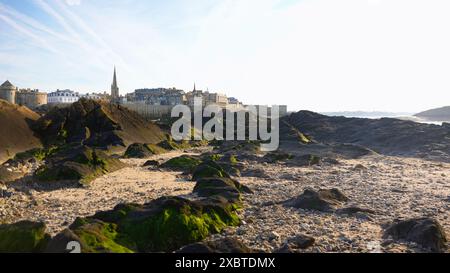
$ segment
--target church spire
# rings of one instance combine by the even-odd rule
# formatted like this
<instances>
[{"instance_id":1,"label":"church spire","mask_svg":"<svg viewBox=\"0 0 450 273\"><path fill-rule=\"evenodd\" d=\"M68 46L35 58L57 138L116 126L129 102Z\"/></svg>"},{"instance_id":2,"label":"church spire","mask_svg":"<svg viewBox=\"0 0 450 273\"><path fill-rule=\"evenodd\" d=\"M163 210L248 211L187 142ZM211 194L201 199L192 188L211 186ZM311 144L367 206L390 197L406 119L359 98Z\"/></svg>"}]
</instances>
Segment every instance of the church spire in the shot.
<instances>
[{"instance_id":1,"label":"church spire","mask_svg":"<svg viewBox=\"0 0 450 273\"><path fill-rule=\"evenodd\" d=\"M194 88L193 90L195 93L196 89L196 83L194 81Z\"/></svg>"},{"instance_id":2,"label":"church spire","mask_svg":"<svg viewBox=\"0 0 450 273\"><path fill-rule=\"evenodd\" d=\"M120 95L119 94L119 88L117 84L116 67L114 66L113 82L111 86L111 96L112 100L116 100L118 99Z\"/></svg>"},{"instance_id":3,"label":"church spire","mask_svg":"<svg viewBox=\"0 0 450 273\"><path fill-rule=\"evenodd\" d=\"M114 69L113 82L113 86L117 86L117 81L116 72L116 68L114 65Z\"/></svg>"}]
</instances>

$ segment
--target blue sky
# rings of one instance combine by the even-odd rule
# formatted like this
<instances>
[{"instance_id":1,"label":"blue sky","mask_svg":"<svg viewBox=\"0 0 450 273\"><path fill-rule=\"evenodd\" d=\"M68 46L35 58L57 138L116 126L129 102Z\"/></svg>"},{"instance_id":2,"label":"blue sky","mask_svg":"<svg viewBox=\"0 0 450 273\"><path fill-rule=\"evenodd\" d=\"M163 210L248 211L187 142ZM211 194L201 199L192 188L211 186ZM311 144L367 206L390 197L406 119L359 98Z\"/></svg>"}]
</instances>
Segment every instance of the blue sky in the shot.
<instances>
[{"instance_id":1,"label":"blue sky","mask_svg":"<svg viewBox=\"0 0 450 273\"><path fill-rule=\"evenodd\" d=\"M442 0L203 0L170 0L164 1L124 0L0 0L0 82L8 79L20 87L38 88L47 91L68 88L84 93L89 92L108 91L111 83L113 66L117 65L119 85L123 94L144 87L174 87L191 90L195 81L199 88L222 92L254 104L288 104L291 110L306 109L319 111L360 110L408 111L413 112L450 104L450 1Z\"/></svg>"}]
</instances>

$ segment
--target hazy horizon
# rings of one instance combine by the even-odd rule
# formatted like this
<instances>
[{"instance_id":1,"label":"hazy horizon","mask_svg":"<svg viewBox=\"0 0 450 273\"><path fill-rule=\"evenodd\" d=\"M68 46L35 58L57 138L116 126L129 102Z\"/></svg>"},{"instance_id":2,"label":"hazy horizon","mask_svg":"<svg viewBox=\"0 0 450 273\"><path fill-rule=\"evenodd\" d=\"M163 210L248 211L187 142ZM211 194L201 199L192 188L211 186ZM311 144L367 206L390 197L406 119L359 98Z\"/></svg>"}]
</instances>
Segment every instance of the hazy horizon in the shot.
<instances>
[{"instance_id":1,"label":"hazy horizon","mask_svg":"<svg viewBox=\"0 0 450 273\"><path fill-rule=\"evenodd\" d=\"M450 105L450 38L447 34L450 24L450 2L442 0L341 0L254 0L242 1L228 0L170 1L106 0L0 0L0 81L8 80L22 88L36 88L49 92L59 89L70 89L84 93L109 91L112 80L113 66L117 66L118 82L122 96L139 88L174 87L188 91L192 90L195 81L198 89L224 93L249 104L287 104L290 111L305 109L320 112L364 111L403 112L414 113Z\"/></svg>"}]
</instances>

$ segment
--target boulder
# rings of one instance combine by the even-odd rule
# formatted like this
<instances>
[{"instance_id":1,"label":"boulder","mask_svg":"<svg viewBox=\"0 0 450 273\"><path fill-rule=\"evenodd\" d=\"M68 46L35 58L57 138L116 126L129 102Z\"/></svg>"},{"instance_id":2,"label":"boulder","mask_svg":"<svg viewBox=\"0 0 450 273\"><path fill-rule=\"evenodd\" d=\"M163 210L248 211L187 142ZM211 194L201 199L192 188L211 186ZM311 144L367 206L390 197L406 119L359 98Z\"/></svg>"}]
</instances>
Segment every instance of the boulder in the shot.
<instances>
[{"instance_id":1,"label":"boulder","mask_svg":"<svg viewBox=\"0 0 450 273\"><path fill-rule=\"evenodd\" d=\"M145 158L149 157L153 155L161 154L166 152L166 150L154 144L150 144L134 143L128 147L124 155L125 158Z\"/></svg>"},{"instance_id":2,"label":"boulder","mask_svg":"<svg viewBox=\"0 0 450 273\"><path fill-rule=\"evenodd\" d=\"M12 224L4 224L0 225L0 253L32 253L41 252L46 246L49 240L50 240L50 236L45 232L47 226L43 223L41 223L26 221L22 221Z\"/></svg>"},{"instance_id":3,"label":"boulder","mask_svg":"<svg viewBox=\"0 0 450 273\"><path fill-rule=\"evenodd\" d=\"M443 252L446 248L447 239L445 232L443 228L437 220L429 218L420 218L416 219L412 219L400 221L396 221L390 225L388 227L385 231L383 237L386 238L392 237L395 240L402 240L414 242L420 245L425 248L427 248L434 252Z\"/></svg>"},{"instance_id":4,"label":"boulder","mask_svg":"<svg viewBox=\"0 0 450 273\"><path fill-rule=\"evenodd\" d=\"M335 189L322 189L318 191L311 189L306 189L303 194L291 199L284 202L285 206L297 208L327 212L333 211L349 200L340 190L333 188Z\"/></svg>"}]
</instances>

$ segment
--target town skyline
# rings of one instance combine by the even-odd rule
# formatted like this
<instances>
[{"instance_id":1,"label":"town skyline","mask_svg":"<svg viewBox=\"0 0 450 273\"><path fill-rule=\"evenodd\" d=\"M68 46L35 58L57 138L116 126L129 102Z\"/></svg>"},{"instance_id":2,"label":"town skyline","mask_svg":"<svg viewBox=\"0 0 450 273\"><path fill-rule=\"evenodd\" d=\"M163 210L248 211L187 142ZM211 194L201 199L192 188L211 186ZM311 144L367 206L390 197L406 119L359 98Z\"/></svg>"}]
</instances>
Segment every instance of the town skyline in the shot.
<instances>
[{"instance_id":1,"label":"town skyline","mask_svg":"<svg viewBox=\"0 0 450 273\"><path fill-rule=\"evenodd\" d=\"M21 87L38 88L45 91L68 88L83 93L108 91L111 83L111 69L116 63L122 95L144 87L174 87L190 91L195 81L199 89L224 93L252 104L288 104L291 110L305 109L319 112L364 110L369 111L414 112L448 105L450 101L450 83L447 79L450 74L450 38L444 35L450 22L448 1L437 0L430 4L422 0L413 1L353 0L334 1L326 0L197 1L191 5L178 0L161 2L88 0L84 1L42 0L28 0L22 1L0 0L0 80L8 80Z\"/></svg>"}]
</instances>

